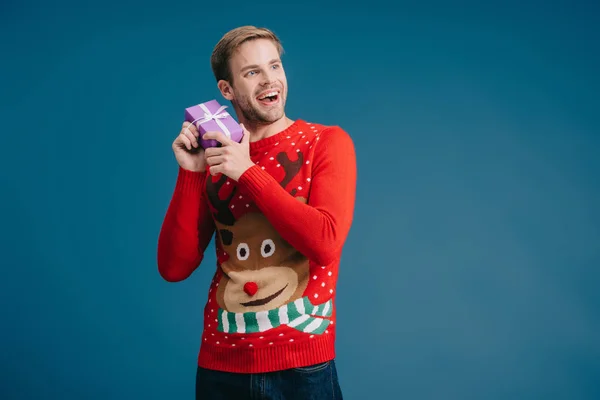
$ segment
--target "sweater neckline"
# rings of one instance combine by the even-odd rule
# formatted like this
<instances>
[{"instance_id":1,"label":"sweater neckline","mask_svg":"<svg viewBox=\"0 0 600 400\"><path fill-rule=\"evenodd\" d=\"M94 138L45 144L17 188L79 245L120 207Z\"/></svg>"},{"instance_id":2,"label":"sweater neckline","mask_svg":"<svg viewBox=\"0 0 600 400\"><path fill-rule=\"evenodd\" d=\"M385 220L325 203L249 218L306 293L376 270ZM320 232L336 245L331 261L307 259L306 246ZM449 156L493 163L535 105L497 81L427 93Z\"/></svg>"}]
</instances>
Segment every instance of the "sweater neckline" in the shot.
<instances>
[{"instance_id":1,"label":"sweater neckline","mask_svg":"<svg viewBox=\"0 0 600 400\"><path fill-rule=\"evenodd\" d=\"M290 126L283 130L269 137L262 139L258 141L249 143L250 147L250 152L253 153L260 151L272 146L276 143L282 140L283 136L292 134L297 133L305 122L300 119L296 119Z\"/></svg>"}]
</instances>

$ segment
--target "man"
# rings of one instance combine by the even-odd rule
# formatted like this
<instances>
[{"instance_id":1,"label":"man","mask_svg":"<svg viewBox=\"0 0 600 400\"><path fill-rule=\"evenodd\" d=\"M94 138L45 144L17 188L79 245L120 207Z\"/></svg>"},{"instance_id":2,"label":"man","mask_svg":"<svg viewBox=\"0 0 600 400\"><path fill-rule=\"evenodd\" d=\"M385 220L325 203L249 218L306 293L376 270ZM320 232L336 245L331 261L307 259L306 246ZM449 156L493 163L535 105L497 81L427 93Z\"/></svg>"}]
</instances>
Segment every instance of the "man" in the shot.
<instances>
[{"instance_id":1,"label":"man","mask_svg":"<svg viewBox=\"0 0 600 400\"><path fill-rule=\"evenodd\" d=\"M207 132L203 138L219 140L222 146L201 150L198 130L185 121L172 146L179 168L175 189L164 220L158 243L158 268L162 277L170 283L188 278L202 261L208 244L215 234L217 265L204 310L204 327L198 359L196 382L196 398L217 399L342 399L335 363L336 308L334 303L340 257L353 217L357 173L355 151L351 138L339 127L289 119L284 112L288 88L281 57L283 50L279 39L270 30L244 26L228 32L217 44L210 60L221 95L231 102L245 135L239 144L220 132Z\"/></svg>"}]
</instances>

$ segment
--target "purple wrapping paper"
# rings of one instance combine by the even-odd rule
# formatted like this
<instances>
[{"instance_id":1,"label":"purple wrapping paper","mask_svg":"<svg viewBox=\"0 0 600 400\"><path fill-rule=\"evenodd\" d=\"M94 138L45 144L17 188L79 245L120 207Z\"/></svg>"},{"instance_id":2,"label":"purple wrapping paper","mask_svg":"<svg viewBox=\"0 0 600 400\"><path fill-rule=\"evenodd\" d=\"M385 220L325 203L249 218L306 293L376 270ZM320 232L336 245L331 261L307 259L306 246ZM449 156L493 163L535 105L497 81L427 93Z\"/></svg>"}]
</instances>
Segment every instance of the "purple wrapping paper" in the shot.
<instances>
[{"instance_id":1,"label":"purple wrapping paper","mask_svg":"<svg viewBox=\"0 0 600 400\"><path fill-rule=\"evenodd\" d=\"M201 104L189 107L185 109L185 121L193 123L199 131L200 137L198 138L200 146L205 149L211 147L217 147L220 143L214 139L206 140L202 139L202 135L208 131L219 131L228 136L234 141L239 143L244 135L241 127L229 113L225 110L227 106L221 106L215 99ZM215 116L207 120L206 115L207 109L210 114Z\"/></svg>"}]
</instances>

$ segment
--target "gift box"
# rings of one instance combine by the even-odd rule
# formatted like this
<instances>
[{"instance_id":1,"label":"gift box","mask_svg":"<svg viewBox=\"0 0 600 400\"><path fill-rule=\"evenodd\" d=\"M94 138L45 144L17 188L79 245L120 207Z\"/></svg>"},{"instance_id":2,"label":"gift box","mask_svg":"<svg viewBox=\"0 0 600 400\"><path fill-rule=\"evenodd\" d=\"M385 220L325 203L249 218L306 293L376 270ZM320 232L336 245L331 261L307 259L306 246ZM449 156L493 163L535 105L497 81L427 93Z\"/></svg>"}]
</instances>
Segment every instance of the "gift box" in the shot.
<instances>
[{"instance_id":1,"label":"gift box","mask_svg":"<svg viewBox=\"0 0 600 400\"><path fill-rule=\"evenodd\" d=\"M192 123L197 128L200 135L198 139L200 146L205 149L211 147L216 147L221 146L219 142L213 139L206 140L202 139L202 135L208 131L219 131L232 140L239 143L243 136L243 130L236 120L225 110L228 107L220 105L217 100L212 100L200 104L189 107L185 109L185 121Z\"/></svg>"}]
</instances>

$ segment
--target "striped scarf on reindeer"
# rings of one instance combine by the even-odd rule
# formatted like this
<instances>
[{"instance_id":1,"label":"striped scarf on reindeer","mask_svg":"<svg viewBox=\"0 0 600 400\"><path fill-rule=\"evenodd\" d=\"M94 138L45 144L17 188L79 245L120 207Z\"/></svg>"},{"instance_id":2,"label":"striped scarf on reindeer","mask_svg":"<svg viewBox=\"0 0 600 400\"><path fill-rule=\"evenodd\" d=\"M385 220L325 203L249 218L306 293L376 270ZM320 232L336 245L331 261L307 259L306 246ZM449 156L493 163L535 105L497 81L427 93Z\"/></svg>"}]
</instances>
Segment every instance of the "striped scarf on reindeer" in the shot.
<instances>
[{"instance_id":1,"label":"striped scarf on reindeer","mask_svg":"<svg viewBox=\"0 0 600 400\"><path fill-rule=\"evenodd\" d=\"M250 333L263 332L284 325L288 326L303 332L317 334L322 334L329 325L331 321L327 318L331 316L332 312L332 305L331 300L317 306L312 305L307 297L303 297L280 307L266 311L238 313L230 312L220 309L218 315L218 330L225 333Z\"/></svg>"}]
</instances>

